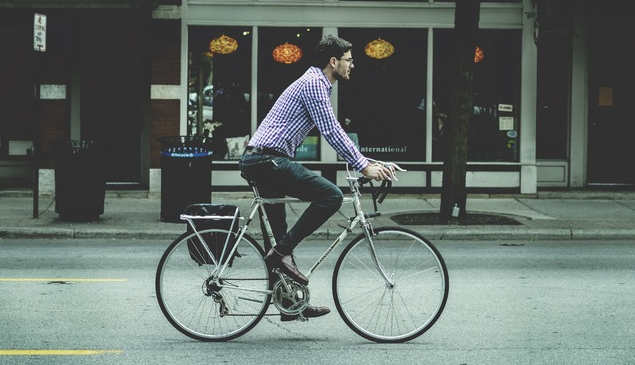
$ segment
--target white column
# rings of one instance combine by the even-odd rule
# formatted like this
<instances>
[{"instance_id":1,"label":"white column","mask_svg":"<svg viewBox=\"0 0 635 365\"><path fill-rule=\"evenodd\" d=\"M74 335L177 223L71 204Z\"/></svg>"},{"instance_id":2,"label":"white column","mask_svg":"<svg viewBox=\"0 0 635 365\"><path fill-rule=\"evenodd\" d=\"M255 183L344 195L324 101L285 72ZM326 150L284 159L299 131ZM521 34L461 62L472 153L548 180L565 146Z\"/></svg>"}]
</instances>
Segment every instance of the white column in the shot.
<instances>
[{"instance_id":1,"label":"white column","mask_svg":"<svg viewBox=\"0 0 635 365\"><path fill-rule=\"evenodd\" d=\"M251 94L250 99L251 107L250 114L251 112L250 122L251 122L250 126L251 136L255 133L258 125L258 75L258 46L259 48L258 40L259 30L258 26L252 26L252 39L251 76Z\"/></svg>"},{"instance_id":2,"label":"white column","mask_svg":"<svg viewBox=\"0 0 635 365\"><path fill-rule=\"evenodd\" d=\"M536 140L536 118L537 96L537 49L534 39L534 14L529 14L534 10L532 4L532 0L523 0L524 14L523 18L521 62L521 97L520 120L520 151L521 173L520 185L522 194L533 194L537 192Z\"/></svg>"},{"instance_id":3,"label":"white column","mask_svg":"<svg viewBox=\"0 0 635 365\"><path fill-rule=\"evenodd\" d=\"M570 187L581 187L585 186L587 182L588 134L588 99L589 95L588 80L588 60L587 37L585 30L583 4L576 2L576 6L574 18L574 30L572 40L572 64L571 87L571 110L570 161Z\"/></svg>"},{"instance_id":4,"label":"white column","mask_svg":"<svg viewBox=\"0 0 635 365\"><path fill-rule=\"evenodd\" d=\"M432 153L433 121L433 94L434 70L433 64L435 48L434 47L434 33L433 28L428 28L427 49L427 67L426 74L427 72L426 85L426 139L426 156L425 161L428 163L432 162Z\"/></svg>"},{"instance_id":5,"label":"white column","mask_svg":"<svg viewBox=\"0 0 635 365\"><path fill-rule=\"evenodd\" d=\"M324 137L320 137L321 162L333 163L337 162L337 154L335 150L330 146ZM331 102L334 112L337 118L338 112L338 84L341 82L337 81L333 86L331 97ZM322 35L324 36L330 34L334 35L338 35L338 29L334 27L324 27ZM360 45L353 44L353 47L360 47Z\"/></svg>"}]
</instances>

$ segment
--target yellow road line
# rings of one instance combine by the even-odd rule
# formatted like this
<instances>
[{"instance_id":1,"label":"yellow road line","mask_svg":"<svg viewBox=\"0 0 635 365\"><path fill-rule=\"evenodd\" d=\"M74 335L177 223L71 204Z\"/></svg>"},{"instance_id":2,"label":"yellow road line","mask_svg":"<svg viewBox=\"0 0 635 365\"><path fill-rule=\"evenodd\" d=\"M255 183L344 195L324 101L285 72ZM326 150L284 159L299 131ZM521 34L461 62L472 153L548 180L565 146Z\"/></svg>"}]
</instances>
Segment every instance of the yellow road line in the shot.
<instances>
[{"instance_id":1,"label":"yellow road line","mask_svg":"<svg viewBox=\"0 0 635 365\"><path fill-rule=\"evenodd\" d=\"M128 279L106 278L0 278L0 282L124 282Z\"/></svg>"},{"instance_id":2,"label":"yellow road line","mask_svg":"<svg viewBox=\"0 0 635 365\"><path fill-rule=\"evenodd\" d=\"M0 348L0 356L37 356L56 355L60 356L87 355L95 355L108 354L110 353L115 354L119 354L123 352L122 350L21 350L15 349L1 350Z\"/></svg>"}]
</instances>

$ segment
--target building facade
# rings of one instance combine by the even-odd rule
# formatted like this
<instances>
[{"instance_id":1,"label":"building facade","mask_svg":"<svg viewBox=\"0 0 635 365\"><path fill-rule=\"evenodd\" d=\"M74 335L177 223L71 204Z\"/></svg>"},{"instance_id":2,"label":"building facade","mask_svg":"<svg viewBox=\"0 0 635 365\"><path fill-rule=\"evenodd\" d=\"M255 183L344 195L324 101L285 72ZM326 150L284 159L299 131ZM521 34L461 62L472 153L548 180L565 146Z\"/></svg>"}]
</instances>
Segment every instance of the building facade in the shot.
<instances>
[{"instance_id":1,"label":"building facade","mask_svg":"<svg viewBox=\"0 0 635 365\"><path fill-rule=\"evenodd\" d=\"M136 186L160 192L160 137L203 133L213 137L215 148L212 183L214 190L245 189L236 163L245 145L279 94L308 67L311 48L324 34L337 34L353 43L354 69L351 80L336 84L331 99L338 120L367 157L397 162L408 170L395 186L421 191L435 191L441 187L444 129L447 112L454 20L454 1L253 0L236 1L192 0L161 2L152 13L150 37L142 37L141 14L128 1L120 0L119 4L73 1L35 2L29 7L2 6L2 39L14 52L3 60L3 109L0 152L0 178L9 184L28 184L32 164L28 151L34 139L40 147L39 175L44 191L53 174L52 147L57 138L90 138L105 141L111 164L106 166L109 186ZM472 190L497 190L533 194L541 187L575 188L601 184L627 186L635 183L634 173L616 162L634 153L627 140L633 130L625 102L633 72L618 52L621 38L625 45L629 17L619 10L619 3L520 1L481 2L478 47L475 51L474 112L469 128L467 187ZM296 150L296 159L344 187L345 164L316 131ZM30 44L34 10L47 14L49 43L46 55L33 55ZM32 85L38 85L39 98L33 100ZM152 113L144 118L144 105ZM150 82L142 76L150 71Z\"/></svg>"}]
</instances>

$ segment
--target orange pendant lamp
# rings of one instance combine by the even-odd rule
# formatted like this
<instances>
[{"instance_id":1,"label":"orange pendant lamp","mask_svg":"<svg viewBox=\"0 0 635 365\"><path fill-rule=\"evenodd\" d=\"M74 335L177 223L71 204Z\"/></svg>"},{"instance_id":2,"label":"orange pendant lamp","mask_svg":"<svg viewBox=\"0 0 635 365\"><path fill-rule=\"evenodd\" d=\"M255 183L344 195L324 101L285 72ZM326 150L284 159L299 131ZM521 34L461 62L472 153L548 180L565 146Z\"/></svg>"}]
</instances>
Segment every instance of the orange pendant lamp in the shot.
<instances>
[{"instance_id":1,"label":"orange pendant lamp","mask_svg":"<svg viewBox=\"0 0 635 365\"><path fill-rule=\"evenodd\" d=\"M384 59L389 57L394 54L395 49L393 45L389 42L380 38L379 38L370 42L366 45L364 50L366 55L372 58L377 59Z\"/></svg>"},{"instance_id":2,"label":"orange pendant lamp","mask_svg":"<svg viewBox=\"0 0 635 365\"><path fill-rule=\"evenodd\" d=\"M475 50L474 59L474 63L478 63L482 61L484 58L484 53L480 47L478 46L476 46Z\"/></svg>"},{"instance_id":3,"label":"orange pendant lamp","mask_svg":"<svg viewBox=\"0 0 635 365\"><path fill-rule=\"evenodd\" d=\"M213 39L210 43L209 48L212 54L229 54L234 52L238 49L238 44L237 40L231 37L227 36L223 34L223 35Z\"/></svg>"},{"instance_id":4,"label":"orange pendant lamp","mask_svg":"<svg viewBox=\"0 0 635 365\"><path fill-rule=\"evenodd\" d=\"M277 62L287 64L291 64L299 61L302 57L303 53L300 47L290 43L286 42L282 44L275 47L272 53L273 59Z\"/></svg>"}]
</instances>

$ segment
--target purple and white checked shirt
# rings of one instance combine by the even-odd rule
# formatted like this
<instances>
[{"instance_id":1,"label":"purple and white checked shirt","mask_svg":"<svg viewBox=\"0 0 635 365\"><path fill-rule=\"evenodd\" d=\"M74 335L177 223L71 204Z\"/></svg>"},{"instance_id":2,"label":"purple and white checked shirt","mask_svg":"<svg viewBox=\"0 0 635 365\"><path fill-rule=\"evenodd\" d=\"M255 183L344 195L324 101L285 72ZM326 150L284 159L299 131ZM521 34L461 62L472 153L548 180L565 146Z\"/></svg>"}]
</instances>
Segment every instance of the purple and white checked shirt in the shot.
<instances>
[{"instance_id":1,"label":"purple and white checked shirt","mask_svg":"<svg viewBox=\"0 0 635 365\"><path fill-rule=\"evenodd\" d=\"M317 127L321 134L336 151L343 158L357 171L363 170L370 162L362 155L344 131L334 114L330 100L332 85L322 70L316 67L310 67L302 76L291 84L279 97L249 142L248 146L271 148L281 151L294 158L296 149L303 141L313 127Z\"/></svg>"}]
</instances>

